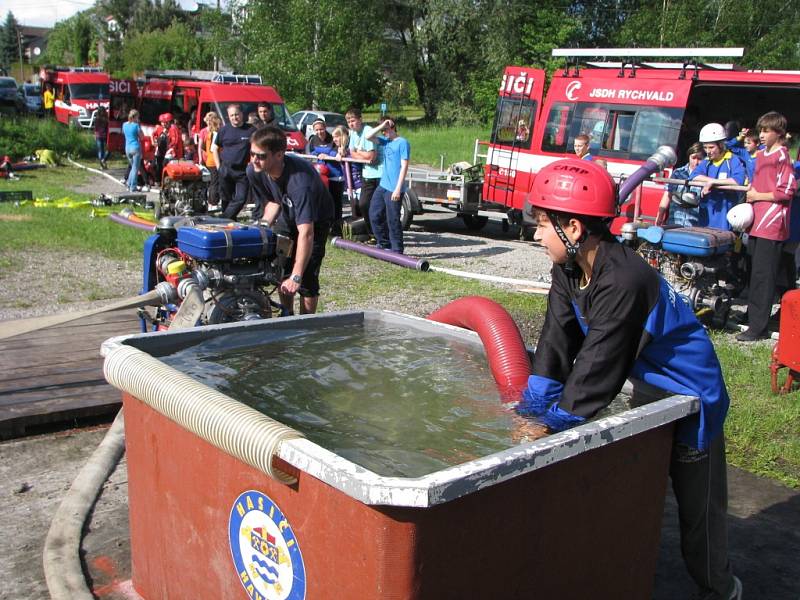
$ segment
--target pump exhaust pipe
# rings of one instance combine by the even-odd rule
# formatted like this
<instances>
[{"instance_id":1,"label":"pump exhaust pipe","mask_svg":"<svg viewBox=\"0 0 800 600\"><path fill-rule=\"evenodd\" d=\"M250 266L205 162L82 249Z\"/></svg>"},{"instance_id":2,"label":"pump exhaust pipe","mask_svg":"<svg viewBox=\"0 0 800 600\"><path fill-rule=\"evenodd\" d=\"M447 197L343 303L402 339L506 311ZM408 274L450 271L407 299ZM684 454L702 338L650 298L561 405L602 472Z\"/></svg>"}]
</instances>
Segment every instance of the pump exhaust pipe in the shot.
<instances>
[{"instance_id":1,"label":"pump exhaust pipe","mask_svg":"<svg viewBox=\"0 0 800 600\"><path fill-rule=\"evenodd\" d=\"M650 156L644 164L627 178L622 184L618 193L618 204L624 203L633 191L637 187L654 173L658 172L666 168L674 166L677 160L676 153L672 147L664 145L657 148L654 154ZM638 210L637 210L634 216L638 218Z\"/></svg>"}]
</instances>

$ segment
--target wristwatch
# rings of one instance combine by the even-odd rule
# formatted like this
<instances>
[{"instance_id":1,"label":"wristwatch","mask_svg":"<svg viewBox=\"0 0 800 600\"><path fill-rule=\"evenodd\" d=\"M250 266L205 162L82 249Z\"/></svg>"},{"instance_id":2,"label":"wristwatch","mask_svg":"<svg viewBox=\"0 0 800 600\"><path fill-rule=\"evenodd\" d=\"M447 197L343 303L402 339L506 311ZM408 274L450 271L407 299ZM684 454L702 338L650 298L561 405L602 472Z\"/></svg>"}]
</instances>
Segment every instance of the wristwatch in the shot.
<instances>
[{"instance_id":1,"label":"wristwatch","mask_svg":"<svg viewBox=\"0 0 800 600\"><path fill-rule=\"evenodd\" d=\"M302 277L299 275L295 274L293 275L292 275L290 279L294 282L298 284L300 284L302 281Z\"/></svg>"}]
</instances>

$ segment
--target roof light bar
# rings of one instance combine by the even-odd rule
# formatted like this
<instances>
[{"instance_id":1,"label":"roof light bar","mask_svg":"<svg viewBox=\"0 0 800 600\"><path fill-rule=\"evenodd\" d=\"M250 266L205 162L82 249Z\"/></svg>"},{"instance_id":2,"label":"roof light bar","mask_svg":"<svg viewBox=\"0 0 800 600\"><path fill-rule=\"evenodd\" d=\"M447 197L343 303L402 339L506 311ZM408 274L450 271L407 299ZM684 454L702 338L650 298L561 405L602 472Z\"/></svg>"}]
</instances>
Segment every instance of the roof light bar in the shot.
<instances>
[{"instance_id":1,"label":"roof light bar","mask_svg":"<svg viewBox=\"0 0 800 600\"><path fill-rule=\"evenodd\" d=\"M676 57L685 58L708 57L743 57L744 48L563 48L552 50L552 57L622 57L626 58L647 57Z\"/></svg>"}]
</instances>

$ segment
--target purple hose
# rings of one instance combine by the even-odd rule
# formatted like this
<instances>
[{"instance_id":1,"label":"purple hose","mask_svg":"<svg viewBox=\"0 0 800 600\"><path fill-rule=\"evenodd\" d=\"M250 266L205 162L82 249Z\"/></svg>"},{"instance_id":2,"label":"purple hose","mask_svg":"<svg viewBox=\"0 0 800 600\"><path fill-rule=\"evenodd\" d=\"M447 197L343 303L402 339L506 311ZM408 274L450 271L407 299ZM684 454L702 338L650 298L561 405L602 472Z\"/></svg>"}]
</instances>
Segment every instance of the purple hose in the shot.
<instances>
[{"instance_id":1,"label":"purple hose","mask_svg":"<svg viewBox=\"0 0 800 600\"><path fill-rule=\"evenodd\" d=\"M387 250L381 249L364 244L347 240L340 237L333 237L331 242L334 247L350 250L378 259L382 260L408 268L420 271L428 271L430 265L426 260L408 256Z\"/></svg>"},{"instance_id":2,"label":"purple hose","mask_svg":"<svg viewBox=\"0 0 800 600\"><path fill-rule=\"evenodd\" d=\"M142 223L138 223L131 221L124 217L116 213L111 213L107 216L113 221L117 223L133 227L138 228L145 231L152 232L154 231L154 225L147 225Z\"/></svg>"},{"instance_id":3,"label":"purple hose","mask_svg":"<svg viewBox=\"0 0 800 600\"><path fill-rule=\"evenodd\" d=\"M674 165L677 159L675 152L670 146L660 146L652 156L648 158L646 162L625 180L619 190L618 197L618 204L624 203L633 190L652 174Z\"/></svg>"}]
</instances>

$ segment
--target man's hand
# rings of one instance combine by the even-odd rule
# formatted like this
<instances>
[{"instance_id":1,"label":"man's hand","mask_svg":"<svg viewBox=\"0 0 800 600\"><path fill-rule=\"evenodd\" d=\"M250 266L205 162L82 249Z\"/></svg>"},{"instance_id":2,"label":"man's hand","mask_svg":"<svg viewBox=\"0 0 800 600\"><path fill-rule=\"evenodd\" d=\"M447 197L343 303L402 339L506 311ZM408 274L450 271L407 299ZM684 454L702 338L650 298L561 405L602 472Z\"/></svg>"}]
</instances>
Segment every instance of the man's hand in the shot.
<instances>
[{"instance_id":1,"label":"man's hand","mask_svg":"<svg viewBox=\"0 0 800 600\"><path fill-rule=\"evenodd\" d=\"M512 417L512 426L511 437L514 442L518 444L534 441L548 435L548 431L545 426L530 419L514 414Z\"/></svg>"},{"instance_id":2,"label":"man's hand","mask_svg":"<svg viewBox=\"0 0 800 600\"><path fill-rule=\"evenodd\" d=\"M280 293L287 295L292 295L296 294L300 287L300 283L294 282L290 276L282 282L280 288Z\"/></svg>"},{"instance_id":3,"label":"man's hand","mask_svg":"<svg viewBox=\"0 0 800 600\"><path fill-rule=\"evenodd\" d=\"M391 200L396 202L400 200L402 195L400 191L394 190L391 195Z\"/></svg>"},{"instance_id":4,"label":"man's hand","mask_svg":"<svg viewBox=\"0 0 800 600\"><path fill-rule=\"evenodd\" d=\"M759 193L754 189L751 186L746 193L746 202L751 203L758 201L758 195Z\"/></svg>"}]
</instances>

